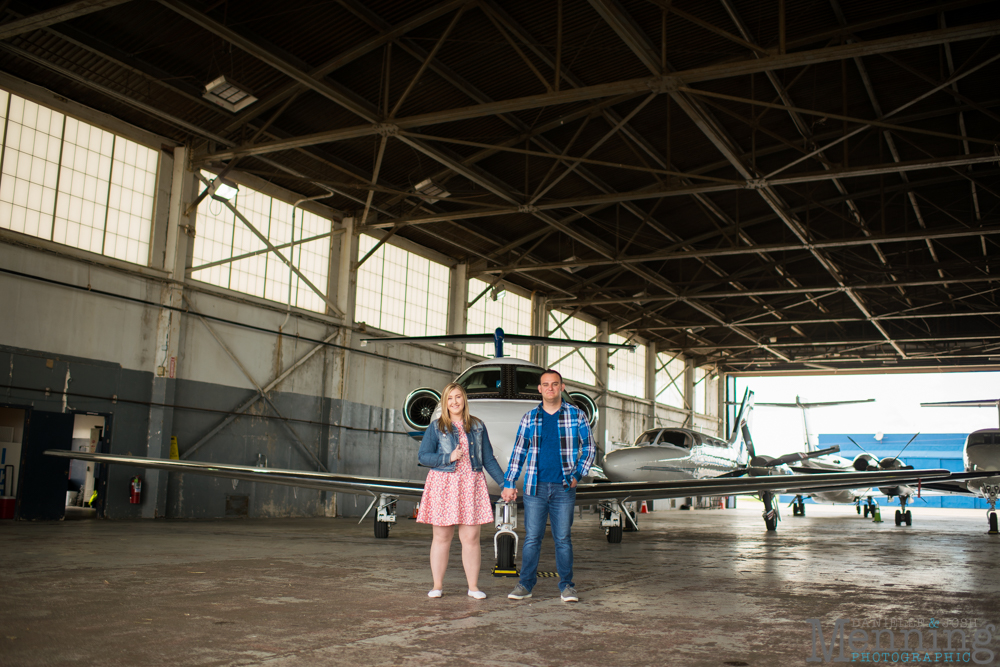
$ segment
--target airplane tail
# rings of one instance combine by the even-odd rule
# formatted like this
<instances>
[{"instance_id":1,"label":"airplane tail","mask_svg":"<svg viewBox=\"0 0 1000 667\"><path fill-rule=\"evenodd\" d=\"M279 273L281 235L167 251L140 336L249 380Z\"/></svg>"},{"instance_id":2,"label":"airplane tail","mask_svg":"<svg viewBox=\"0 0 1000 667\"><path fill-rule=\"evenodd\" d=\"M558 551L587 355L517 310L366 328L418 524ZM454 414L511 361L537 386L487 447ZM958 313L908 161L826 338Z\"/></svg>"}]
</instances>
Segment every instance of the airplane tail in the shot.
<instances>
[{"instance_id":1,"label":"airplane tail","mask_svg":"<svg viewBox=\"0 0 1000 667\"><path fill-rule=\"evenodd\" d=\"M727 444L731 447L736 446L742 439L746 445L750 458L754 455L752 442L750 431L752 427L753 401L754 392L748 388L745 393L738 412L733 422L731 432Z\"/></svg>"}]
</instances>

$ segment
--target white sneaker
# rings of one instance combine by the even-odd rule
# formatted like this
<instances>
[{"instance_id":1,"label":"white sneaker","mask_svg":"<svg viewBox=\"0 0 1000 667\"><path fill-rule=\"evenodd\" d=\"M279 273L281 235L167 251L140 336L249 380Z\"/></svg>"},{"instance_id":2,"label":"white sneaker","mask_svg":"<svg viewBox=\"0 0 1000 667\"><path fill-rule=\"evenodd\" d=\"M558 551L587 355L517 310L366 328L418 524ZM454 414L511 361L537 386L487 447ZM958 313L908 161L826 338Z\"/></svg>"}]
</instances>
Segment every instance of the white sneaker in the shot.
<instances>
[{"instance_id":1,"label":"white sneaker","mask_svg":"<svg viewBox=\"0 0 1000 667\"><path fill-rule=\"evenodd\" d=\"M487 597L486 593L480 590L476 591L468 590L468 596L473 598L479 600L485 599Z\"/></svg>"},{"instance_id":2,"label":"white sneaker","mask_svg":"<svg viewBox=\"0 0 1000 667\"><path fill-rule=\"evenodd\" d=\"M428 597L433 598L438 598L442 597L443 593L444 592L440 589L433 589L428 592Z\"/></svg>"}]
</instances>

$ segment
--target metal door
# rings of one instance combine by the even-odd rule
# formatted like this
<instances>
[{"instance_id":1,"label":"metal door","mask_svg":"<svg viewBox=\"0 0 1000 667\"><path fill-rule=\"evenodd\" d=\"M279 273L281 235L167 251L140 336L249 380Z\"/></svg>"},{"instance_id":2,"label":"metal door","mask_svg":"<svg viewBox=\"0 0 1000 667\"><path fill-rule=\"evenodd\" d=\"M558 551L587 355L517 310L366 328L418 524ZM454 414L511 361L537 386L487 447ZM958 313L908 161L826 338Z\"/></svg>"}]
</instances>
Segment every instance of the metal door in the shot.
<instances>
[{"instance_id":1,"label":"metal door","mask_svg":"<svg viewBox=\"0 0 1000 667\"><path fill-rule=\"evenodd\" d=\"M62 520L65 515L65 505L70 459L47 456L42 453L48 449L71 449L74 420L74 415L33 410L29 414L27 428L22 447L21 467L18 486L18 496L15 518L22 520Z\"/></svg>"}]
</instances>

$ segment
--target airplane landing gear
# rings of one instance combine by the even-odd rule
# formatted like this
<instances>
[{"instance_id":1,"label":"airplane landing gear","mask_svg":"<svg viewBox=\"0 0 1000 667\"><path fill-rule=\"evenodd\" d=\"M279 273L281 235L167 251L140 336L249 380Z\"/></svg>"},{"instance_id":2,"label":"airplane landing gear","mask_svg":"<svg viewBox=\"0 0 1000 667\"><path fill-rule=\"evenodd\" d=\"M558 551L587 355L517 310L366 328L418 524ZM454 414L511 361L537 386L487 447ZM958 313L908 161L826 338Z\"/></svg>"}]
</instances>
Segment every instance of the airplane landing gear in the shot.
<instances>
[{"instance_id":1,"label":"airplane landing gear","mask_svg":"<svg viewBox=\"0 0 1000 667\"><path fill-rule=\"evenodd\" d=\"M864 512L864 516L866 519L869 515L874 516L875 514L876 503L872 500L871 496L866 499L866 503L863 507Z\"/></svg>"},{"instance_id":2,"label":"airplane landing gear","mask_svg":"<svg viewBox=\"0 0 1000 667\"><path fill-rule=\"evenodd\" d=\"M796 495L790 505L793 510L793 516L805 516L805 509L804 500L801 495Z\"/></svg>"},{"instance_id":3,"label":"airplane landing gear","mask_svg":"<svg viewBox=\"0 0 1000 667\"><path fill-rule=\"evenodd\" d=\"M389 530L392 525L396 523L396 509L397 497L385 494L381 494L377 500L378 508L375 516L374 527L374 536L379 539L386 539L389 534Z\"/></svg>"},{"instance_id":4,"label":"airplane landing gear","mask_svg":"<svg viewBox=\"0 0 1000 667\"><path fill-rule=\"evenodd\" d=\"M761 498L764 504L765 508L763 516L765 522L766 530L770 532L776 531L777 523L780 518L776 503L773 502L774 496L773 492L766 491L761 494Z\"/></svg>"},{"instance_id":5,"label":"airplane landing gear","mask_svg":"<svg viewBox=\"0 0 1000 667\"><path fill-rule=\"evenodd\" d=\"M862 511L861 507L860 498L859 498L857 499L856 500L856 508L857 514L859 514L860 515ZM867 518L867 506L866 504L865 511L865 515Z\"/></svg>"},{"instance_id":6,"label":"airplane landing gear","mask_svg":"<svg viewBox=\"0 0 1000 667\"><path fill-rule=\"evenodd\" d=\"M1000 485L984 485L983 489L987 496L987 501L989 504L988 516L989 528L988 534L992 535L996 535L1000 534L1000 530L998 530L998 519L996 511L996 504L997 500L1000 495Z\"/></svg>"},{"instance_id":7,"label":"airplane landing gear","mask_svg":"<svg viewBox=\"0 0 1000 667\"><path fill-rule=\"evenodd\" d=\"M608 542L614 544L621 543L624 526L623 510L620 504L616 501L611 501L604 503L600 503L601 521L601 525L605 530Z\"/></svg>"},{"instance_id":8,"label":"airplane landing gear","mask_svg":"<svg viewBox=\"0 0 1000 667\"><path fill-rule=\"evenodd\" d=\"M904 523L908 526L912 526L912 516L910 510L906 510L907 496L901 496L899 497L901 509L895 511L895 525L899 526Z\"/></svg>"},{"instance_id":9,"label":"airplane landing gear","mask_svg":"<svg viewBox=\"0 0 1000 667\"><path fill-rule=\"evenodd\" d=\"M638 503L632 502L624 503L622 507L624 511L623 516L623 532L638 532L637 520L638 508Z\"/></svg>"},{"instance_id":10,"label":"airplane landing gear","mask_svg":"<svg viewBox=\"0 0 1000 667\"><path fill-rule=\"evenodd\" d=\"M515 562L518 540L515 530L517 521L517 514L516 505L500 500L495 505L495 522L496 532L494 538L496 565L492 571L493 577L515 577L519 575Z\"/></svg>"}]
</instances>

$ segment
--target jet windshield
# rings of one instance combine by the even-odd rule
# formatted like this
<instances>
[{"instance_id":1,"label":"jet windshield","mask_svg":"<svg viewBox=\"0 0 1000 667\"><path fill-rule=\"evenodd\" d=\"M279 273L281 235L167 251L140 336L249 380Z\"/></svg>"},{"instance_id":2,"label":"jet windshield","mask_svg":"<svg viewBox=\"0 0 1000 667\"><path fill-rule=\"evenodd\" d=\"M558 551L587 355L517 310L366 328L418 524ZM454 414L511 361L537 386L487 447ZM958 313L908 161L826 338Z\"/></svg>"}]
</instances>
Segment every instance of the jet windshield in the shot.
<instances>
[{"instance_id":1,"label":"jet windshield","mask_svg":"<svg viewBox=\"0 0 1000 667\"><path fill-rule=\"evenodd\" d=\"M975 432L969 435L967 446L971 447L973 446L989 444L992 445L1000 444L1000 431L986 431L982 432Z\"/></svg>"},{"instance_id":2,"label":"jet windshield","mask_svg":"<svg viewBox=\"0 0 1000 667\"><path fill-rule=\"evenodd\" d=\"M457 383L464 388L470 398L480 398L499 397L502 390L502 372L500 366L477 366L470 369L457 379Z\"/></svg>"},{"instance_id":3,"label":"jet windshield","mask_svg":"<svg viewBox=\"0 0 1000 667\"><path fill-rule=\"evenodd\" d=\"M533 366L509 365L505 364L492 366L477 366L469 369L455 381L464 388L470 398L495 398L529 400L540 400L541 396L538 390L543 369ZM563 399L569 401L568 395L564 394Z\"/></svg>"},{"instance_id":4,"label":"jet windshield","mask_svg":"<svg viewBox=\"0 0 1000 667\"><path fill-rule=\"evenodd\" d=\"M515 390L517 394L517 398L542 399L538 389L543 369L532 367L516 367L515 372Z\"/></svg>"},{"instance_id":5,"label":"jet windshield","mask_svg":"<svg viewBox=\"0 0 1000 667\"><path fill-rule=\"evenodd\" d=\"M641 434L634 444L639 445L645 445L652 444L655 440L660 431L659 429L647 431Z\"/></svg>"}]
</instances>

